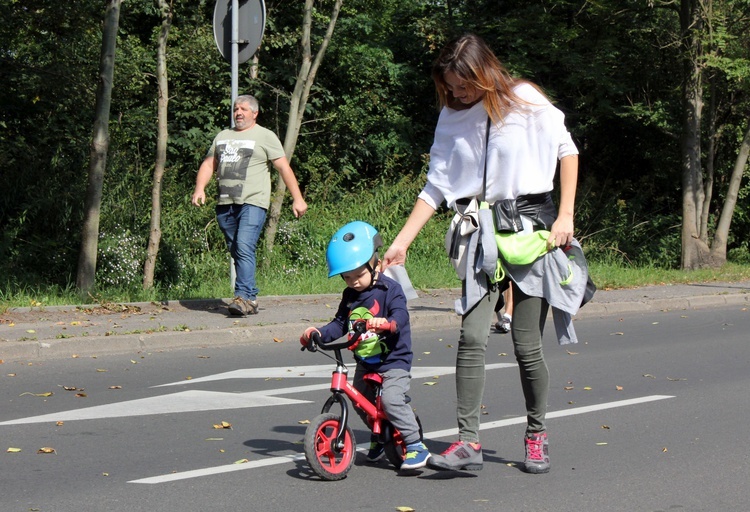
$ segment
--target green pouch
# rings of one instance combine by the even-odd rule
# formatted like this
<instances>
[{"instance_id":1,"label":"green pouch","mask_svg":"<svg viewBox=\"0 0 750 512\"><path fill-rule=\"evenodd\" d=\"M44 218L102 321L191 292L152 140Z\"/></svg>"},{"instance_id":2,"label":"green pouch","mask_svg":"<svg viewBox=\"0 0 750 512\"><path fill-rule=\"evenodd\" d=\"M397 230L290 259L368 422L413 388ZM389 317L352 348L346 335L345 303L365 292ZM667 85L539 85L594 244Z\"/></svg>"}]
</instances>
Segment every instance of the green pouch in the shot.
<instances>
[{"instance_id":1,"label":"green pouch","mask_svg":"<svg viewBox=\"0 0 750 512\"><path fill-rule=\"evenodd\" d=\"M499 253L505 262L512 265L527 265L532 263L538 258L548 252L547 243L550 231L541 230L532 233L524 235L513 233L496 233L495 237Z\"/></svg>"}]
</instances>

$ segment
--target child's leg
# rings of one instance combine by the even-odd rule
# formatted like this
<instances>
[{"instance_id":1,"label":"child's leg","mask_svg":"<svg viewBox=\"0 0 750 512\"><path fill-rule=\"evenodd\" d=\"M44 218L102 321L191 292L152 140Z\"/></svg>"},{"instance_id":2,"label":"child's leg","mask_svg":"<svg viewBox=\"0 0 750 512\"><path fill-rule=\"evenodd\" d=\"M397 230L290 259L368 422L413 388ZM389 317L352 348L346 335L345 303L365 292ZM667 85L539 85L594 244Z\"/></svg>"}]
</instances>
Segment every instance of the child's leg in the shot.
<instances>
[{"instance_id":1,"label":"child's leg","mask_svg":"<svg viewBox=\"0 0 750 512\"><path fill-rule=\"evenodd\" d=\"M405 443L408 445L420 441L419 427L417 423L415 415L410 405L405 402L405 396L409 389L411 376L406 370L398 369L392 369L383 373L382 398L382 405L391 423L400 431Z\"/></svg>"},{"instance_id":2,"label":"child's leg","mask_svg":"<svg viewBox=\"0 0 750 512\"><path fill-rule=\"evenodd\" d=\"M372 372L364 369L362 366L358 364L356 368L352 383L353 387L369 400L374 403L375 397L373 388L365 382L363 378L365 374ZM367 419L367 414L361 409L357 407L352 407L356 412L369 429L369 425Z\"/></svg>"}]
</instances>

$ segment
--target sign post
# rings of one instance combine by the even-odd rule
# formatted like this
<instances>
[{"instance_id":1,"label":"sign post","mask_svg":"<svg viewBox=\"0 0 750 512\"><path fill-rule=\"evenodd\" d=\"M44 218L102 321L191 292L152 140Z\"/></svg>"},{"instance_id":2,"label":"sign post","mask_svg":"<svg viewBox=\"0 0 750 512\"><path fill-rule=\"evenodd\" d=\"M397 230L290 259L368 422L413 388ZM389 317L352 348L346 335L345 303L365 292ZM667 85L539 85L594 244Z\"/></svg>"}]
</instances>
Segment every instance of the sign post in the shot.
<instances>
[{"instance_id":1,"label":"sign post","mask_svg":"<svg viewBox=\"0 0 750 512\"><path fill-rule=\"evenodd\" d=\"M238 65L252 59L260 46L265 29L266 13L264 0L217 0L214 11L213 26L215 41L219 51L224 59L231 63L231 90L230 121L231 127L235 125L233 115L234 103L238 95ZM236 277L233 259L230 264L230 283L233 291Z\"/></svg>"},{"instance_id":2,"label":"sign post","mask_svg":"<svg viewBox=\"0 0 750 512\"><path fill-rule=\"evenodd\" d=\"M232 111L234 102L238 94L238 65L251 59L255 54L260 46L264 32L266 19L265 0L217 0L214 11L213 26L215 41L220 53L224 59L231 63L231 92L232 108L230 108L230 117L231 125L234 126Z\"/></svg>"}]
</instances>

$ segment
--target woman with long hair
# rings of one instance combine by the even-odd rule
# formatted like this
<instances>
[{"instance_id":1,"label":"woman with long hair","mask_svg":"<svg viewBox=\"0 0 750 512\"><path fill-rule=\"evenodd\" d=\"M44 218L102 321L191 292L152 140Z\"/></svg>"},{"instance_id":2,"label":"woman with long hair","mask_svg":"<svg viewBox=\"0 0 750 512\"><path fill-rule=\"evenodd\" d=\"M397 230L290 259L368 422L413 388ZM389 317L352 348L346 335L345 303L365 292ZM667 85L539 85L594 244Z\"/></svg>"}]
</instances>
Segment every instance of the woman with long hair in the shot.
<instances>
[{"instance_id":1,"label":"woman with long hair","mask_svg":"<svg viewBox=\"0 0 750 512\"><path fill-rule=\"evenodd\" d=\"M530 230L549 232L546 251L568 246L573 240L573 218L578 169L578 151L564 124L564 116L532 82L512 77L485 42L477 35L467 34L451 42L442 50L432 69L441 109L431 153L426 185L419 195L407 221L384 255L383 266L404 264L409 246L442 203L455 210L469 199L479 198L491 204L505 199L514 200L530 224ZM545 419L550 376L542 352L542 334L550 303L543 294L528 294L529 286L519 287L522 278L511 273L509 282L493 283L489 275L483 286L486 291L477 301L465 301L456 365L458 440L444 452L431 458L430 467L446 470L479 470L484 465L479 437L480 411L485 381L485 354L496 303L503 287L512 285L514 306L511 332L527 409L527 423L524 442L526 452L523 470L530 473L546 473L550 467ZM560 206L555 209L551 194L559 162ZM471 295L464 280L464 298Z\"/></svg>"}]
</instances>

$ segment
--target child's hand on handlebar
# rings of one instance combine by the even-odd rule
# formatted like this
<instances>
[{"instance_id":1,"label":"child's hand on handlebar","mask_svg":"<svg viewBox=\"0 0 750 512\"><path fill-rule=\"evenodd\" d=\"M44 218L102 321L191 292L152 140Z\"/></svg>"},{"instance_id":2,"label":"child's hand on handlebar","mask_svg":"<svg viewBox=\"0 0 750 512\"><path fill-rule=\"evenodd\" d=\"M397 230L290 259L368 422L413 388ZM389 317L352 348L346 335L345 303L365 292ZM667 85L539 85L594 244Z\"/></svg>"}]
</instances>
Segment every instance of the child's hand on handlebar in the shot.
<instances>
[{"instance_id":1,"label":"child's hand on handlebar","mask_svg":"<svg viewBox=\"0 0 750 512\"><path fill-rule=\"evenodd\" d=\"M396 332L396 321L389 321L385 318L381 317L376 318L372 318L367 320L367 330L373 330L377 332L382 332L386 331L391 332Z\"/></svg>"},{"instance_id":2,"label":"child's hand on handlebar","mask_svg":"<svg viewBox=\"0 0 750 512\"><path fill-rule=\"evenodd\" d=\"M320 332L317 328L313 327L308 327L300 338L300 342L302 346L302 350L306 349L313 351L316 343L320 341Z\"/></svg>"}]
</instances>

